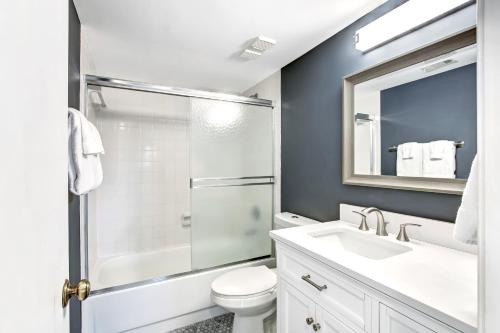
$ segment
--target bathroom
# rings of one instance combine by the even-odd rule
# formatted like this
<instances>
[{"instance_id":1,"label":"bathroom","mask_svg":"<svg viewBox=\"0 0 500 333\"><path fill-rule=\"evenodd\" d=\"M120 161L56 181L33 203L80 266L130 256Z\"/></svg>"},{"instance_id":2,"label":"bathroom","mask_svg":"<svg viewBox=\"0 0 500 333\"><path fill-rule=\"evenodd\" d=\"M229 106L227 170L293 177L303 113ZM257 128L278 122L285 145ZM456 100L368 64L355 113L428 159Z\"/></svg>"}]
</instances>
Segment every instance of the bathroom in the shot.
<instances>
[{"instance_id":1,"label":"bathroom","mask_svg":"<svg viewBox=\"0 0 500 333\"><path fill-rule=\"evenodd\" d=\"M1 124L4 151L0 207L3 299L0 308L0 332L133 333L303 333L500 332L499 248L500 229L496 226L500 184L498 148L499 98L500 4L497 0L363 0L279 1L57 0L46 2L24 0L2 3L2 109L9 120Z\"/></svg>"}]
</instances>

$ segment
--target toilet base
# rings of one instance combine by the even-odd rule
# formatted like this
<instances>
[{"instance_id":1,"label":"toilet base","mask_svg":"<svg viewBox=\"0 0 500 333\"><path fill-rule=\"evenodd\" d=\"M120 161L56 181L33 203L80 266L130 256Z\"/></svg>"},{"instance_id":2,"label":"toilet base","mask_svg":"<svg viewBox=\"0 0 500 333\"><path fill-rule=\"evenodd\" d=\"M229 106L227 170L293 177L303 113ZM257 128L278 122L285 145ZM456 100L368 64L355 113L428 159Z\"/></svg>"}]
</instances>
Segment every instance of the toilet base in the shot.
<instances>
[{"instance_id":1,"label":"toilet base","mask_svg":"<svg viewBox=\"0 0 500 333\"><path fill-rule=\"evenodd\" d=\"M261 314L257 315L245 316L235 313L234 318L232 333L268 333L264 331L264 320L276 312L276 308L274 305L272 308L265 312Z\"/></svg>"}]
</instances>

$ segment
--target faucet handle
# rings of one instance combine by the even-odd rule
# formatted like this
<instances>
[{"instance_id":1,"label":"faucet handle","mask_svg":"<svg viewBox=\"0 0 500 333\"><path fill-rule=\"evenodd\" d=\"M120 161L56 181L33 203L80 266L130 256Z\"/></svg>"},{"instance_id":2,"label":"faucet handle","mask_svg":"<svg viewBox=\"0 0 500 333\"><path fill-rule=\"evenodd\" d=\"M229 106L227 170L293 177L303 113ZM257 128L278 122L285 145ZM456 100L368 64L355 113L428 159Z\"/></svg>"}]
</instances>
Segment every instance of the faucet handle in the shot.
<instances>
[{"instance_id":1,"label":"faucet handle","mask_svg":"<svg viewBox=\"0 0 500 333\"><path fill-rule=\"evenodd\" d=\"M412 223L404 223L400 225L400 230L396 238L397 240L405 242L409 242L409 238L406 232L406 227L409 226L415 226L420 227L423 225Z\"/></svg>"},{"instance_id":2,"label":"faucet handle","mask_svg":"<svg viewBox=\"0 0 500 333\"><path fill-rule=\"evenodd\" d=\"M358 228L360 230L364 231L368 231L369 229L366 219L367 215L365 213L356 211L352 211L352 212L360 215L361 217L361 222Z\"/></svg>"},{"instance_id":3,"label":"faucet handle","mask_svg":"<svg viewBox=\"0 0 500 333\"><path fill-rule=\"evenodd\" d=\"M360 215L366 218L367 216L368 215L362 212L364 211L357 211L353 210L352 212Z\"/></svg>"}]
</instances>

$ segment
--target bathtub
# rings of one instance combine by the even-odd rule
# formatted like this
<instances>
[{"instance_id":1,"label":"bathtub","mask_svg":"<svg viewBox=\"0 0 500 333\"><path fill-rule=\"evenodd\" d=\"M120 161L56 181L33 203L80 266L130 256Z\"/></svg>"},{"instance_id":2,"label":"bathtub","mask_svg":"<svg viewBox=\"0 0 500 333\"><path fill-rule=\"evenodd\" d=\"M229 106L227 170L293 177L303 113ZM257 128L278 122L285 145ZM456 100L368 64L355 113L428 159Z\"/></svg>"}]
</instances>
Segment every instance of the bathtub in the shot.
<instances>
[{"instance_id":1,"label":"bathtub","mask_svg":"<svg viewBox=\"0 0 500 333\"><path fill-rule=\"evenodd\" d=\"M93 290L97 290L151 279L163 276L168 276L191 271L191 248L190 244L181 244L181 245L170 247L155 251L138 253L139 254L126 255L105 259L97 262L94 272L91 276L91 280L93 284Z\"/></svg>"},{"instance_id":2,"label":"bathtub","mask_svg":"<svg viewBox=\"0 0 500 333\"><path fill-rule=\"evenodd\" d=\"M217 268L183 274L172 277L159 277L155 274L156 279L116 288L107 288L92 293L89 298L82 303L82 333L113 333L120 332L151 333L164 332L215 316L224 313L224 310L216 306L210 298L211 284L216 277L235 268L262 265L274 267L275 263L275 258L265 258ZM129 279L147 275L138 272L143 266L148 272L148 276L158 272L165 272L170 266L177 269L181 266L179 262L191 262L180 258L190 252L184 247L176 248L151 253L151 259L144 254L115 258L103 261L98 272L99 279L98 283L104 283L117 280L126 281L118 274L127 274ZM166 267L157 267L161 259ZM178 267L167 261L173 259L172 263L178 262ZM138 271L127 268L136 267Z\"/></svg>"}]
</instances>

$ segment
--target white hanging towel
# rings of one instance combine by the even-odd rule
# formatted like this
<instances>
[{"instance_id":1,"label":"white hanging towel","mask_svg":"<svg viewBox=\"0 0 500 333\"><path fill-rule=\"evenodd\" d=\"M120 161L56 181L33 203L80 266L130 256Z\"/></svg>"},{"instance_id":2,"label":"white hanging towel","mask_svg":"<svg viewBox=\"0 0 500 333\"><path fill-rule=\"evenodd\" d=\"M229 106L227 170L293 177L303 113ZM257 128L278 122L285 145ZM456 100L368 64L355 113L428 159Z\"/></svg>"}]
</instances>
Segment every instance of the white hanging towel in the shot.
<instances>
[{"instance_id":1,"label":"white hanging towel","mask_svg":"<svg viewBox=\"0 0 500 333\"><path fill-rule=\"evenodd\" d=\"M478 216L478 176L477 155L473 161L468 179L463 193L461 205L458 210L454 228L453 237L457 240L469 244L477 244Z\"/></svg>"},{"instance_id":2,"label":"white hanging towel","mask_svg":"<svg viewBox=\"0 0 500 333\"><path fill-rule=\"evenodd\" d=\"M396 166L397 172L397 176L418 177L422 177L422 148L420 143L414 142L407 143L401 144L397 146L397 161Z\"/></svg>"},{"instance_id":3,"label":"white hanging towel","mask_svg":"<svg viewBox=\"0 0 500 333\"><path fill-rule=\"evenodd\" d=\"M76 195L80 195L85 194L95 189L102 183L103 177L102 167L99 154L104 154L104 150L100 136L98 131L93 124L89 122L81 112L73 108L69 108L68 113L68 137L69 159L69 190Z\"/></svg>"},{"instance_id":4,"label":"white hanging towel","mask_svg":"<svg viewBox=\"0 0 500 333\"><path fill-rule=\"evenodd\" d=\"M442 178L455 178L456 164L456 148L453 141L444 140L440 140L422 144L423 152L423 171L422 173L423 177Z\"/></svg>"}]
</instances>

